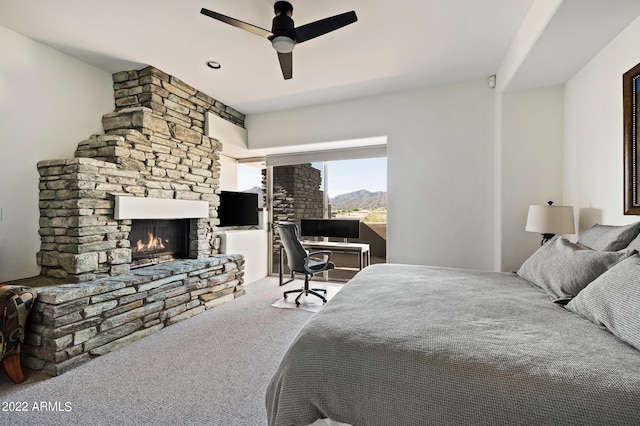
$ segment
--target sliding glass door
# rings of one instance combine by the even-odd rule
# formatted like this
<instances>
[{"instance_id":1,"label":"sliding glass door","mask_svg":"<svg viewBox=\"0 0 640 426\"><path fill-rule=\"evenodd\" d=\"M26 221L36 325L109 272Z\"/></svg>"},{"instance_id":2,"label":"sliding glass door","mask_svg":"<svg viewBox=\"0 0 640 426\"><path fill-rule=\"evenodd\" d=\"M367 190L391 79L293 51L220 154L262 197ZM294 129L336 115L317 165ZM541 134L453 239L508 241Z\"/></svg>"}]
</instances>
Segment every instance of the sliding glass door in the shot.
<instances>
[{"instance_id":1,"label":"sliding glass door","mask_svg":"<svg viewBox=\"0 0 640 426\"><path fill-rule=\"evenodd\" d=\"M311 241L324 241L328 242L366 244L369 251L365 260L365 265L370 257L372 263L386 262L386 158L372 158L370 159L336 161L273 166L265 170L264 189L271 201L269 205L271 223L275 225L279 222L286 221L295 223L300 231L303 220L309 223L308 219L337 219L357 221L358 235L350 233L346 239L343 235L331 237L320 232L307 231L310 235L301 234L301 239ZM353 277L360 269L362 260L356 253L347 251L334 251L332 259L336 265L336 269L331 271L324 277L330 280L345 281ZM281 261L284 265L283 274L286 278L290 273L281 254L280 239L274 226L271 233L271 245L270 274L279 275Z\"/></svg>"}]
</instances>

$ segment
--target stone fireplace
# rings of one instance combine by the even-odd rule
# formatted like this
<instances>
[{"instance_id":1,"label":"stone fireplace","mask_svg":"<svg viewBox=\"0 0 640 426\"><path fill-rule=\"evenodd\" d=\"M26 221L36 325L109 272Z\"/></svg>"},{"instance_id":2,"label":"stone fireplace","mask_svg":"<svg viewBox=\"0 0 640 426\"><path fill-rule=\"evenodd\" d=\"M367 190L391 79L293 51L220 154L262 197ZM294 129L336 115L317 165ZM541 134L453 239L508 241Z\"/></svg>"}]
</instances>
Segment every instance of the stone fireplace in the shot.
<instances>
[{"instance_id":1,"label":"stone fireplace","mask_svg":"<svg viewBox=\"0 0 640 426\"><path fill-rule=\"evenodd\" d=\"M135 264L132 259L141 253L129 235L132 230L132 219L188 219L187 246L179 256L194 259L217 254L213 244L217 219L220 142L205 135L205 116L208 111L241 126L244 120L243 115L156 68L148 67L142 70L117 73L113 75L116 110L102 117L105 134L92 136L78 144L74 159L41 161L38 165L40 176L40 224L41 248L37 258L43 275L78 282L127 273ZM151 206L145 210L155 212L156 216L117 215L116 198L148 201ZM190 203L200 203L193 214L182 205ZM160 208L153 208L153 200L164 201ZM178 216L167 215L164 210L178 211Z\"/></svg>"},{"instance_id":2,"label":"stone fireplace","mask_svg":"<svg viewBox=\"0 0 640 426\"><path fill-rule=\"evenodd\" d=\"M218 254L215 244L220 171L219 154L221 143L205 135L205 115L212 113L243 127L244 115L152 66L138 71L121 72L113 75L116 110L101 117L105 134L94 135L79 143L72 159L49 160L38 162L40 194L39 198L41 247L37 259L43 276L56 279L60 284L39 287L37 299L30 313L22 360L26 366L55 375L151 334L167 326L194 316L244 294L244 257L240 254Z\"/></svg>"}]
</instances>

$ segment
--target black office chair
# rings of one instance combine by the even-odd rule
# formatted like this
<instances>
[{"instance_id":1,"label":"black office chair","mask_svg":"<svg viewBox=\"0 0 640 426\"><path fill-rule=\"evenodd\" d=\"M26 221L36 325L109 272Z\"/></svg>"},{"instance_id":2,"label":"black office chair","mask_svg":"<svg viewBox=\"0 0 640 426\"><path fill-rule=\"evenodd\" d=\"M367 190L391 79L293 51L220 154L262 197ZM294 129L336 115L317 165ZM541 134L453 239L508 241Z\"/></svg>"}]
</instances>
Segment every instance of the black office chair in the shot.
<instances>
[{"instance_id":1,"label":"black office chair","mask_svg":"<svg viewBox=\"0 0 640 426\"><path fill-rule=\"evenodd\" d=\"M298 237L298 231L295 223L285 222L280 222L277 226L287 257L287 263L291 271L305 274L305 281L304 288L284 292L284 298L286 299L288 294L300 292L295 301L298 307L300 304L299 300L302 295L314 294L326 304L326 297L318 293L323 291L326 296L326 289L309 289L309 279L315 274L333 269L335 265L330 261L332 252L327 250L318 251L309 253L302 245ZM322 259L314 259L313 256L320 256Z\"/></svg>"}]
</instances>

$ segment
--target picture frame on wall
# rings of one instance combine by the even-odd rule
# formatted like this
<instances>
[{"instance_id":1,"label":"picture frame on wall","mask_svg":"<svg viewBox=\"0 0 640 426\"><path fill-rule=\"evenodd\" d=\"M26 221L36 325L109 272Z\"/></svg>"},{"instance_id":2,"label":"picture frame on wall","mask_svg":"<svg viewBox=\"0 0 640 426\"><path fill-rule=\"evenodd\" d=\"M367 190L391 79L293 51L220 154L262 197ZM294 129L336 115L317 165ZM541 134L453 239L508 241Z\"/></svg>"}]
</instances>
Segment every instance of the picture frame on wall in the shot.
<instances>
[{"instance_id":1,"label":"picture frame on wall","mask_svg":"<svg viewBox=\"0 0 640 426\"><path fill-rule=\"evenodd\" d=\"M638 138L640 121L638 115L640 87L640 63L623 74L623 92L624 150L624 215L640 215L640 198L638 193L640 174L640 165L638 161Z\"/></svg>"}]
</instances>

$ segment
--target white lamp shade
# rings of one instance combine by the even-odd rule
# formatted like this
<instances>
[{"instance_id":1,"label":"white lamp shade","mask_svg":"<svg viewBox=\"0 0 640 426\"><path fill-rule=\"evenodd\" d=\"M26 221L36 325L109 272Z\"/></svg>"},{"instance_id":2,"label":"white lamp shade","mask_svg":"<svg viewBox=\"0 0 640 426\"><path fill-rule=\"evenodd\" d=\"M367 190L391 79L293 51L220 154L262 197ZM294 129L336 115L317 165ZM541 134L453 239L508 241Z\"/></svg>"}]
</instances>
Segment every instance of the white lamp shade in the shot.
<instances>
[{"instance_id":1,"label":"white lamp shade","mask_svg":"<svg viewBox=\"0 0 640 426\"><path fill-rule=\"evenodd\" d=\"M575 234L574 212L572 206L538 205L531 205L529 208L526 227L526 231L544 234Z\"/></svg>"}]
</instances>

